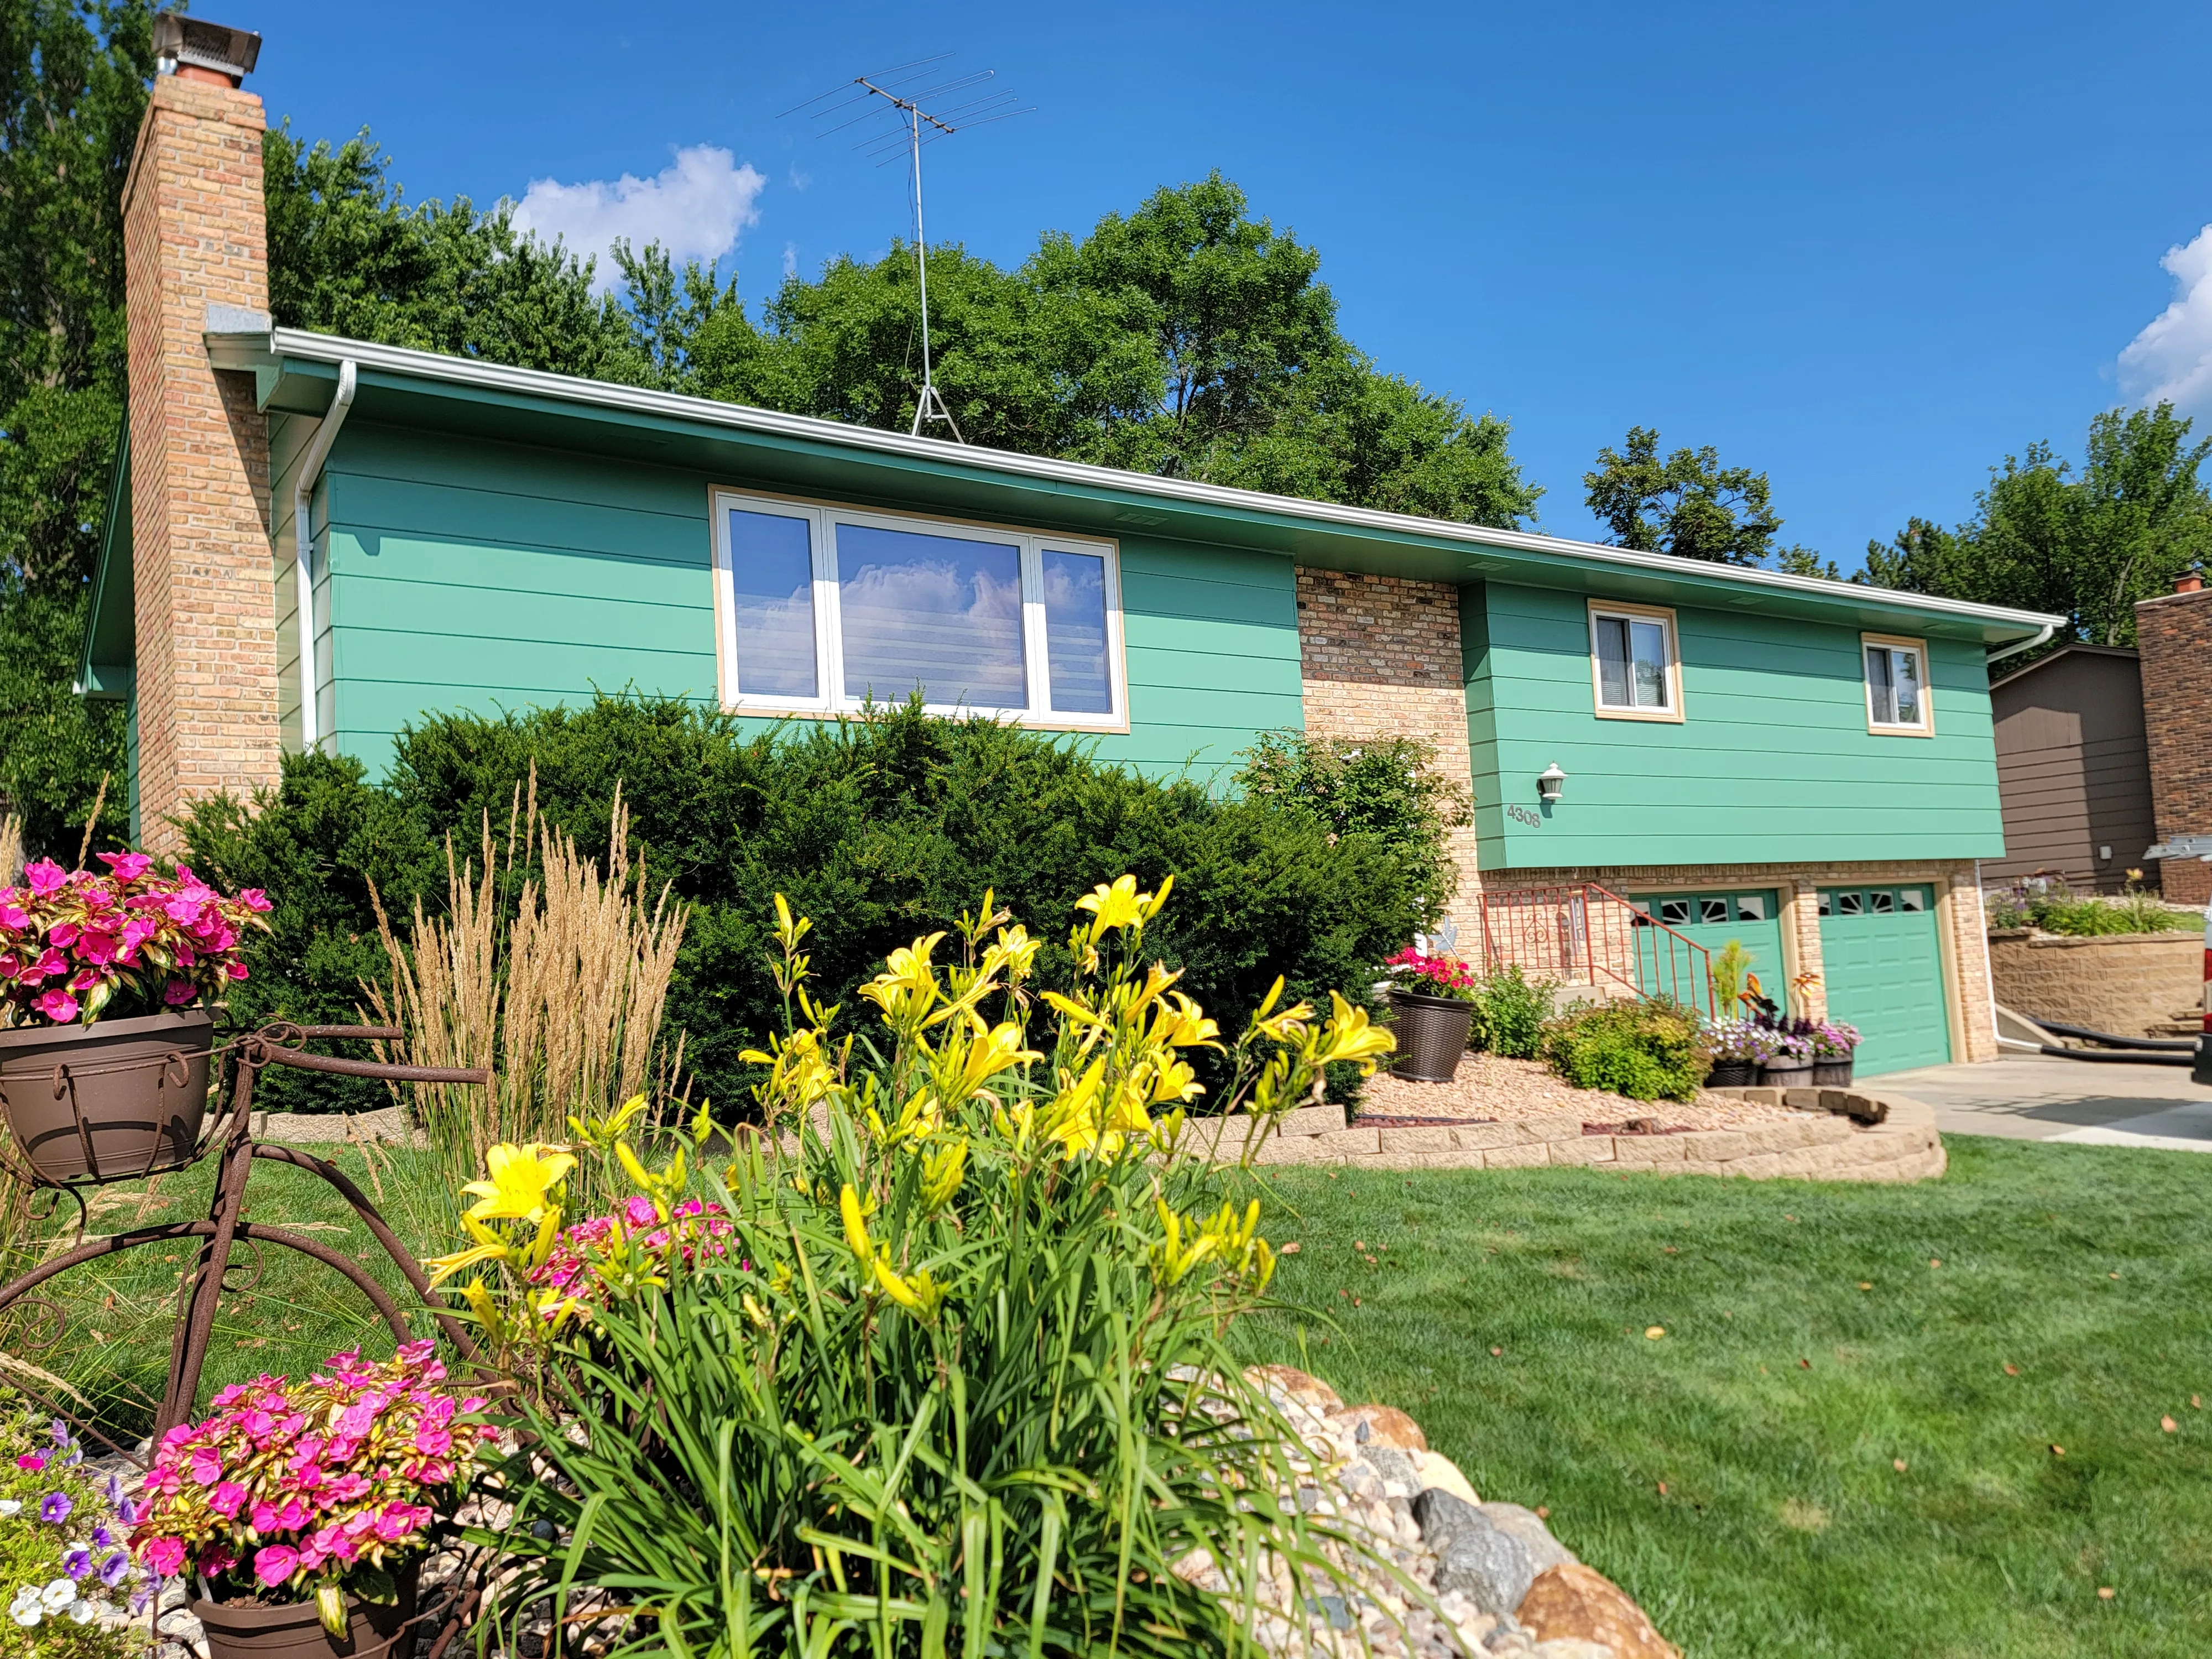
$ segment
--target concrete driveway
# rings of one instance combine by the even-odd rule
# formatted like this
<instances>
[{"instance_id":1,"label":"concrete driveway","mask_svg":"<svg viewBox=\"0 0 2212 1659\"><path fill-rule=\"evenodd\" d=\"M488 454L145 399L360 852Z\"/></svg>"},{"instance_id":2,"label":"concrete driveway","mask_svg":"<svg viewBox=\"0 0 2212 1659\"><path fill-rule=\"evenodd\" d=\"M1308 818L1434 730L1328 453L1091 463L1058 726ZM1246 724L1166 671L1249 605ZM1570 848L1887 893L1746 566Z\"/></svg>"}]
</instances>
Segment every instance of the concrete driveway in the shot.
<instances>
[{"instance_id":1,"label":"concrete driveway","mask_svg":"<svg viewBox=\"0 0 2212 1659\"><path fill-rule=\"evenodd\" d=\"M2188 1068L2127 1063L2074 1061L2037 1055L2009 1055L1995 1062L1934 1066L1882 1074L1868 1084L1926 1102L1935 1109L1939 1129L1945 1133L1992 1135L2063 1142L2212 1152L2212 1089L2193 1085Z\"/></svg>"}]
</instances>

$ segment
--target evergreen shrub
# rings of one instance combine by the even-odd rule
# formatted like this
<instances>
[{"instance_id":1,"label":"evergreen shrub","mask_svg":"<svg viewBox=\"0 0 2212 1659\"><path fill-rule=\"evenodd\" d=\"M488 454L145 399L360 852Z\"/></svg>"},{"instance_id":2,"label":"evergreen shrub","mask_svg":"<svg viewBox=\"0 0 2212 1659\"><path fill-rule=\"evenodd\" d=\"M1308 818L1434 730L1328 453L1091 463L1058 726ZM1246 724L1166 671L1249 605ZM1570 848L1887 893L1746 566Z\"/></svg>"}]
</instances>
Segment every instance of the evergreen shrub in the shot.
<instances>
[{"instance_id":1,"label":"evergreen shrub","mask_svg":"<svg viewBox=\"0 0 2212 1659\"><path fill-rule=\"evenodd\" d=\"M1201 1003L1254 1006L1279 972L1291 997L1322 999L1338 987L1366 1006L1376 962L1437 916L1437 846L1405 828L1333 830L1304 804L1247 788L1217 795L1190 778L1155 781L1100 762L1083 741L896 707L860 718L759 726L672 699L602 696L584 708L431 716L401 734L387 777L372 781L358 761L317 755L288 757L276 789L197 802L185 823L188 860L205 880L264 889L276 905L231 1007L238 1017L350 1021L365 1001L359 984L384 972L370 886L396 918L419 899L433 915L447 902L447 837L463 858L479 847L487 815L501 844L520 791L586 855L603 858L617 782L653 890L664 881L694 908L670 997L668 1023L688 1032L686 1064L725 1116L745 1100L753 1070L739 1058L782 1018L770 965L771 896L779 891L823 924L813 971L824 1000L846 1006L838 1029L853 1030L854 989L890 951L954 921L986 885L1017 915L1061 914L1069 896L1128 872L1148 887L1172 874L1178 902L1147 939ZM258 1081L272 1108L361 1110L386 1103L379 1085L274 1068ZM1056 986L1070 966L1056 939L1039 958L1040 981Z\"/></svg>"}]
</instances>

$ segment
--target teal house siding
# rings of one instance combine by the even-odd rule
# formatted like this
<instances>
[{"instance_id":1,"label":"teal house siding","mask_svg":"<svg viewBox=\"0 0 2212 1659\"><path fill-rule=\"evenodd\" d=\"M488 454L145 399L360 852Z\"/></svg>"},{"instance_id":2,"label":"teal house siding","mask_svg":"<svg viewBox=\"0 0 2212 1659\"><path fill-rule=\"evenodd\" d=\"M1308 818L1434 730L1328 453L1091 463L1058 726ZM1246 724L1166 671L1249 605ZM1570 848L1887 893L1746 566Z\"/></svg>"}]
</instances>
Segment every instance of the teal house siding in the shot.
<instances>
[{"instance_id":1,"label":"teal house siding","mask_svg":"<svg viewBox=\"0 0 2212 1659\"><path fill-rule=\"evenodd\" d=\"M380 775L400 728L435 713L483 714L587 702L597 691L674 696L711 708L717 696L709 500L714 485L744 485L743 477L374 423L357 416L341 431L315 494L320 746L359 757ZM1185 771L1216 787L1261 732L1303 724L1293 563L1283 556L1126 536L1119 538L1130 731L1076 738L1106 759L1158 776ZM276 599L283 730L288 748L300 744L299 674L290 517L294 476L313 420L279 416L272 423Z\"/></svg>"},{"instance_id":2,"label":"teal house siding","mask_svg":"<svg viewBox=\"0 0 2212 1659\"><path fill-rule=\"evenodd\" d=\"M1877 736L1868 730L1859 629L1688 606L1677 609L1684 719L1680 723L1600 719L1595 712L1587 605L1582 593L1492 582L1462 608L1478 613L1464 635L1481 867L1595 866L1625 862L1691 865L1996 856L2002 848L1990 714L1982 649L1968 642L1929 638L1935 736ZM1540 805L1535 775L1554 763L1569 775L1561 803Z\"/></svg>"}]
</instances>

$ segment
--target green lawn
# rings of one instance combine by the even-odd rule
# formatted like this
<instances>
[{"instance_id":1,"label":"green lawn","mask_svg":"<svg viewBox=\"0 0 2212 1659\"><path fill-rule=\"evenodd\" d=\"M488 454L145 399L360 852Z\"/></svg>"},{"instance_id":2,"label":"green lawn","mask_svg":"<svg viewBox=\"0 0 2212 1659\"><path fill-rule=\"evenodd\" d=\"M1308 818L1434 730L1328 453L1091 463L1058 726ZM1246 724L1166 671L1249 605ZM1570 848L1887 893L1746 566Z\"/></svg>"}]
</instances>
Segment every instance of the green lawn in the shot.
<instances>
[{"instance_id":1,"label":"green lawn","mask_svg":"<svg viewBox=\"0 0 2212 1659\"><path fill-rule=\"evenodd\" d=\"M2212 1654L2212 1415L2191 1401L2212 1395L2212 1159L2200 1155L1960 1138L1943 1180L1902 1188L1632 1176L1577 1170L1339 1176L1294 1169L1269 1182L1279 1208L1268 1235L1300 1243L1275 1281L1282 1297L1334 1316L1334 1325L1282 1312L1249 1331L1251 1354L1305 1365L1346 1395L1403 1405L1485 1495L1545 1507L1563 1540L1637 1596L1692 1659L1848 1655L1870 1659Z\"/></svg>"},{"instance_id":2,"label":"green lawn","mask_svg":"<svg viewBox=\"0 0 2212 1659\"><path fill-rule=\"evenodd\" d=\"M1300 1244L1280 1265L1277 1291L1326 1317L1279 1312L1247 1328L1251 1354L1303 1364L1346 1395L1404 1406L1486 1495L1545 1506L1563 1540L1638 1597L1693 1659L1761 1656L1983 1659L2212 1654L2212 1415L2191 1401L2212 1394L2212 1159L2198 1155L1954 1138L1948 1177L1905 1188L1632 1176L1576 1170L1353 1176L1293 1169L1272 1176L1268 1237ZM76 1278L68 1338L39 1358L137 1421L166 1365L168 1310L178 1259ZM341 1346L380 1339L351 1289L316 1265L273 1261L259 1288L226 1304L206 1386L268 1370L300 1372ZM368 1246L337 1198L302 1173L264 1164L254 1171L255 1214ZM206 1170L163 1182L148 1218L193 1213L204 1206ZM97 1218L110 1230L138 1219L134 1197ZM358 1152L341 1161L366 1186ZM410 1165L382 1173L388 1194Z\"/></svg>"}]
</instances>

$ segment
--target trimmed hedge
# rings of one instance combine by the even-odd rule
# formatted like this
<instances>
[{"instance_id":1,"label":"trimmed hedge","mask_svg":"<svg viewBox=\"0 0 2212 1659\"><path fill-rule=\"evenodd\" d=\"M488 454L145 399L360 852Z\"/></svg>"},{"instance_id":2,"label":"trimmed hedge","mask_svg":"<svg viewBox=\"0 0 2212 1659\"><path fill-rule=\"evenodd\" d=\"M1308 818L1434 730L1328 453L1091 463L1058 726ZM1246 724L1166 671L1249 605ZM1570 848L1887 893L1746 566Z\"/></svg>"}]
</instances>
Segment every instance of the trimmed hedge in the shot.
<instances>
[{"instance_id":1,"label":"trimmed hedge","mask_svg":"<svg viewBox=\"0 0 2212 1659\"><path fill-rule=\"evenodd\" d=\"M1375 833L1336 834L1299 800L1256 795L1218 799L1188 780L1156 782L1097 762L1085 744L980 720L945 720L907 705L856 720L789 724L748 738L731 719L677 701L602 697L587 708L431 718L402 734L389 779L372 784L357 761L313 755L287 757L277 789L198 802L185 823L189 861L210 880L265 888L278 906L231 1006L238 1017L343 1022L363 1002L358 982L384 971L369 895L372 880L392 916L445 903L447 836L462 858L477 851L487 814L499 842L534 763L539 810L593 855L605 855L610 803L619 781L654 890L665 879L694 905L669 1013L689 1034L687 1062L724 1117L744 1115L748 1070L737 1056L781 1015L768 963L772 897L779 890L814 920L817 986L843 1002L890 949L951 924L988 888L1048 945L1039 966L1048 985L1065 971L1065 935L1076 896L1126 871L1149 886L1172 872L1177 896L1147 942L1186 974L1185 987L1208 1008L1255 1006L1278 971L1292 994L1325 1000L1331 988L1365 1004L1377 962L1439 914L1434 848ZM271 1068L260 1084L275 1108L362 1109L385 1103L377 1085Z\"/></svg>"},{"instance_id":2,"label":"trimmed hedge","mask_svg":"<svg viewBox=\"0 0 2212 1659\"><path fill-rule=\"evenodd\" d=\"M1577 1087L1604 1091L1639 1100L1693 1100L1712 1063L1695 1013L1687 1008L1661 1003L1619 1003L1577 1009L1547 1023L1542 1029L1543 1056L1554 1071Z\"/></svg>"}]
</instances>

